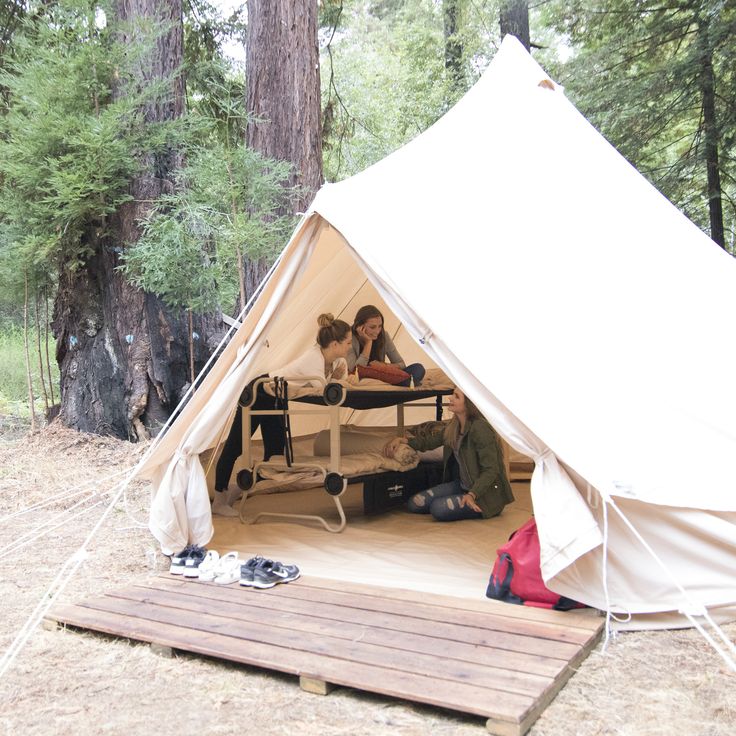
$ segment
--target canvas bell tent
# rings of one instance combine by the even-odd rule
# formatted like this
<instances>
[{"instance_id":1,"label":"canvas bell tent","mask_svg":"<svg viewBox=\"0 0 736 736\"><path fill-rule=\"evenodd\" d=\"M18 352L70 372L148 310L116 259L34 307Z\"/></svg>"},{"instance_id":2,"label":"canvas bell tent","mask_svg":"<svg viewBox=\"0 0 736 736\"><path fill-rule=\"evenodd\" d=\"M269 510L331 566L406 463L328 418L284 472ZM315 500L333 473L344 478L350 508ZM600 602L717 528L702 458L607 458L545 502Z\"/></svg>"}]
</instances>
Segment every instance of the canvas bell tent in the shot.
<instances>
[{"instance_id":1,"label":"canvas bell tent","mask_svg":"<svg viewBox=\"0 0 736 736\"><path fill-rule=\"evenodd\" d=\"M355 177L322 188L278 260L241 327L142 468L154 486L150 529L168 554L190 542L207 543L212 532L207 484L199 455L217 445L232 418L239 395L249 380L299 355L314 341L317 314L330 311L350 322L358 306L375 301L387 308L387 329L398 331L403 357L439 367L459 385L512 447L535 460L530 492L541 539L543 577L554 591L603 609L631 613L689 610L736 604L736 353L733 324L736 307L736 263L660 194L597 133L515 39L507 37L482 79L442 119L407 145Z\"/></svg>"}]
</instances>

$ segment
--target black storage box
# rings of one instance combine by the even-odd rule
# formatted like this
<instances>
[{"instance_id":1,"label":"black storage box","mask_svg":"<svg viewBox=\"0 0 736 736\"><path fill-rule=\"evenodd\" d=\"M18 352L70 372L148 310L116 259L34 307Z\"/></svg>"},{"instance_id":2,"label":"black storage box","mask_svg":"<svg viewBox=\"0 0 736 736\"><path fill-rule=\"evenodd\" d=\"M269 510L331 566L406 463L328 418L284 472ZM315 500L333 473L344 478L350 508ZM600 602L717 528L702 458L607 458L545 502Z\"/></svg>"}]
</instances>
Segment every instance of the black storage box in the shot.
<instances>
[{"instance_id":1,"label":"black storage box","mask_svg":"<svg viewBox=\"0 0 736 736\"><path fill-rule=\"evenodd\" d=\"M403 505L407 499L416 493L442 483L443 467L442 463L432 462L422 462L415 468L405 472L389 471L378 474L364 476L352 480L351 483L359 480L363 482L363 495L364 511L366 515L377 514Z\"/></svg>"}]
</instances>

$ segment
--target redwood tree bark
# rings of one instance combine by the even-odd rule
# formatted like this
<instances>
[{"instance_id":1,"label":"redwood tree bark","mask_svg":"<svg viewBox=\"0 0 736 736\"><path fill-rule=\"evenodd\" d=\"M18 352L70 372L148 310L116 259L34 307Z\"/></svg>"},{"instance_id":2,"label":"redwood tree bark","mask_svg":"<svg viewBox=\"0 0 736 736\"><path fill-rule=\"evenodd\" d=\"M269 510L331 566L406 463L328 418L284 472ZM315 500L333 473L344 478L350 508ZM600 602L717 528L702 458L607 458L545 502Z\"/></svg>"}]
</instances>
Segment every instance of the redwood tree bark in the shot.
<instances>
[{"instance_id":1,"label":"redwood tree bark","mask_svg":"<svg viewBox=\"0 0 736 736\"><path fill-rule=\"evenodd\" d=\"M303 193L296 200L294 212L305 211L322 182L322 147L317 4L317 0L248 0L248 19L246 43L246 108L253 117L246 127L246 144L269 158L289 161L294 168L287 185L300 187ZM265 274L268 264L261 262L250 262L246 270L246 288L248 298Z\"/></svg>"},{"instance_id":2,"label":"redwood tree bark","mask_svg":"<svg viewBox=\"0 0 736 736\"><path fill-rule=\"evenodd\" d=\"M530 48L530 36L529 23L528 0L503 0L501 4L500 13L500 30L502 39L507 33L515 36L524 46L529 52Z\"/></svg>"},{"instance_id":3,"label":"redwood tree bark","mask_svg":"<svg viewBox=\"0 0 736 736\"><path fill-rule=\"evenodd\" d=\"M172 174L181 161L176 150L141 155L140 172L130 184L131 199L106 223L91 224L85 238L92 254L82 268L62 268L54 312L54 333L57 338L57 355L61 376L61 421L74 429L140 440L156 432L175 407L188 380L187 327L183 315L172 315L157 297L132 287L116 268L126 246L139 238L139 223L158 196L172 188ZM137 20L154 21L164 29L128 87L120 86L114 95L121 96L165 80L165 92L147 101L143 109L144 125L175 119L182 114L184 102L184 81L180 71L183 52L182 0L114 0L113 11L123 42L132 42Z\"/></svg>"}]
</instances>

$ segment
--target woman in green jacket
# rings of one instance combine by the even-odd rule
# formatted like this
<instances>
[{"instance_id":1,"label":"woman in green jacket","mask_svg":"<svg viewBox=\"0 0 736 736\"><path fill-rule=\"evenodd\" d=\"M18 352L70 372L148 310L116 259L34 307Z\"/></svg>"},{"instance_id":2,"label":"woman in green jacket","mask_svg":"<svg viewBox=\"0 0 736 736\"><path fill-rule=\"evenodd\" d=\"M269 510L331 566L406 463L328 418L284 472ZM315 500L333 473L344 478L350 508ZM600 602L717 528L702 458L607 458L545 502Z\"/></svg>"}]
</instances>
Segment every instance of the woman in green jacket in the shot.
<instances>
[{"instance_id":1,"label":"woman in green jacket","mask_svg":"<svg viewBox=\"0 0 736 736\"><path fill-rule=\"evenodd\" d=\"M514 499L505 471L500 440L491 426L474 405L459 389L455 389L449 400L449 407L454 416L448 425L426 435L409 438L397 437L387 444L384 451L387 456L392 457L400 443L405 443L418 451L426 451L444 445L444 464L443 483L413 496L408 501L408 509L415 513L431 513L434 518L440 521L451 521L475 518L489 518L499 515L505 506Z\"/></svg>"}]
</instances>

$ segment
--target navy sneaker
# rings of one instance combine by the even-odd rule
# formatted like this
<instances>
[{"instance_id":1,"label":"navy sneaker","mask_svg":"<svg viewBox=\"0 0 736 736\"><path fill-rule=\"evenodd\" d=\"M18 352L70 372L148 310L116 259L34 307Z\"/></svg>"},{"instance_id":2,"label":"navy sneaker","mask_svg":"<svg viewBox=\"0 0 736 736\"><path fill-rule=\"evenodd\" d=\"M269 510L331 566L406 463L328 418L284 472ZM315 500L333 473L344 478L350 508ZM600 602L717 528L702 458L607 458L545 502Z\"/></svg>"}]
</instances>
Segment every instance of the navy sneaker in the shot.
<instances>
[{"instance_id":1,"label":"navy sneaker","mask_svg":"<svg viewBox=\"0 0 736 736\"><path fill-rule=\"evenodd\" d=\"M280 583L287 583L297 579L300 575L299 567L292 565L284 565L277 561L265 560L262 564L258 565L254 568L252 586L261 589L271 588Z\"/></svg>"},{"instance_id":2,"label":"navy sneaker","mask_svg":"<svg viewBox=\"0 0 736 736\"><path fill-rule=\"evenodd\" d=\"M205 558L207 552L206 548L195 545L192 545L189 549L189 553L184 562L183 575L187 578L199 578L199 566Z\"/></svg>"},{"instance_id":3,"label":"navy sneaker","mask_svg":"<svg viewBox=\"0 0 736 736\"><path fill-rule=\"evenodd\" d=\"M254 573L256 567L265 562L272 562L265 560L261 555L257 555L249 559L240 567L240 585L248 587L253 585Z\"/></svg>"},{"instance_id":4,"label":"navy sneaker","mask_svg":"<svg viewBox=\"0 0 736 736\"><path fill-rule=\"evenodd\" d=\"M176 575L182 575L184 572L185 563L190 551L190 546L186 546L182 551L171 556L170 561L170 566L169 573Z\"/></svg>"}]
</instances>

